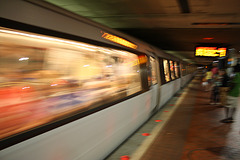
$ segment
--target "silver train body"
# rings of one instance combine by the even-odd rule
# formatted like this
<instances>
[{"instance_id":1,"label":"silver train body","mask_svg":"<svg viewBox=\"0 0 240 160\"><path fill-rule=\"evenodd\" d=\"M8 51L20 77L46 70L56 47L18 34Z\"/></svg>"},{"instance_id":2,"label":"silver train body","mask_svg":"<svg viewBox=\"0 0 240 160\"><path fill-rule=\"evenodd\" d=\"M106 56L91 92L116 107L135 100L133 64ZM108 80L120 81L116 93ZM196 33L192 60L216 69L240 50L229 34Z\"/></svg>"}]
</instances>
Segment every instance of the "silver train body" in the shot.
<instances>
[{"instance_id":1,"label":"silver train body","mask_svg":"<svg viewBox=\"0 0 240 160\"><path fill-rule=\"evenodd\" d=\"M29 0L0 0L0 8L1 24L0 28L1 66L1 74L6 76L0 76L0 103L2 127L1 131L2 147L0 153L1 160L87 160L100 160L106 157L150 118L152 114L156 112L182 87L192 79L195 67L190 68L187 63L171 55L165 53L157 48L130 36L101 25L79 16L41 1ZM18 74L13 76L17 69Z\"/></svg>"}]
</instances>

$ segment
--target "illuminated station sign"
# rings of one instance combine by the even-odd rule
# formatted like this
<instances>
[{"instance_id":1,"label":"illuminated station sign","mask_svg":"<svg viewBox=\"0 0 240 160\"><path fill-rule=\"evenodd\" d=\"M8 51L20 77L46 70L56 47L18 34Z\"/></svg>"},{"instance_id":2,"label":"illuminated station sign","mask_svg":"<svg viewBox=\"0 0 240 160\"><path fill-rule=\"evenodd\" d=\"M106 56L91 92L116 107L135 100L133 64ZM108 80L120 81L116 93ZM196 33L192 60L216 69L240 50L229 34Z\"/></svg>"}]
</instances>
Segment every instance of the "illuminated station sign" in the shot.
<instances>
[{"instance_id":1,"label":"illuminated station sign","mask_svg":"<svg viewBox=\"0 0 240 160\"><path fill-rule=\"evenodd\" d=\"M103 33L102 36L104 38L108 40L119 44L130 48L136 49L137 47L138 46L124 39L114 35L101 31Z\"/></svg>"},{"instance_id":2,"label":"illuminated station sign","mask_svg":"<svg viewBox=\"0 0 240 160\"><path fill-rule=\"evenodd\" d=\"M202 57L222 57L226 56L226 54L227 48L223 47L222 48L214 47L196 47L195 54L195 56Z\"/></svg>"}]
</instances>

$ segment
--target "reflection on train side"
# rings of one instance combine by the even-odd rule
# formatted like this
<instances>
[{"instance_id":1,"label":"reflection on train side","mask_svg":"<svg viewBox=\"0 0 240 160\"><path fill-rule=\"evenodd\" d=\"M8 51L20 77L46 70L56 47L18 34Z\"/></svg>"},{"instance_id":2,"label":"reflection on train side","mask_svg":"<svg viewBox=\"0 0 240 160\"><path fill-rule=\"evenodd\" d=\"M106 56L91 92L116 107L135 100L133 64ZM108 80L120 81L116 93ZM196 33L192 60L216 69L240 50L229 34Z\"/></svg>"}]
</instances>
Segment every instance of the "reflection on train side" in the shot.
<instances>
[{"instance_id":1,"label":"reflection on train side","mask_svg":"<svg viewBox=\"0 0 240 160\"><path fill-rule=\"evenodd\" d=\"M165 77L165 81L168 82L171 80L170 77L169 63L169 61L164 59L163 61L164 71Z\"/></svg>"},{"instance_id":2,"label":"reflection on train side","mask_svg":"<svg viewBox=\"0 0 240 160\"><path fill-rule=\"evenodd\" d=\"M77 42L54 38L41 36L34 34L10 30L4 28L0 28L0 115L0 138L4 138L52 121L67 116L71 113L82 112L101 105L133 94L142 90L139 63L133 63L138 61L138 56L130 52L105 48Z\"/></svg>"}]
</instances>

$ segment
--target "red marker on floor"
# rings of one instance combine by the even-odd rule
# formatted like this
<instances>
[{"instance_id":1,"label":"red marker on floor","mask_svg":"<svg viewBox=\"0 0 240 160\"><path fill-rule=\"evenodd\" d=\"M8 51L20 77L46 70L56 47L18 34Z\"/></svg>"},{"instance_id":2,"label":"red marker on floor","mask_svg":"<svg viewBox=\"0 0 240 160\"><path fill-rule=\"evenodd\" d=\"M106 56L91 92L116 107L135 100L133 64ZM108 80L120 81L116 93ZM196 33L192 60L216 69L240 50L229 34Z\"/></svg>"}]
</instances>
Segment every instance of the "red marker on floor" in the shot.
<instances>
[{"instance_id":1,"label":"red marker on floor","mask_svg":"<svg viewBox=\"0 0 240 160\"><path fill-rule=\"evenodd\" d=\"M149 136L151 134L147 133L142 133L143 136Z\"/></svg>"},{"instance_id":2,"label":"red marker on floor","mask_svg":"<svg viewBox=\"0 0 240 160\"><path fill-rule=\"evenodd\" d=\"M174 106L174 104L170 104L169 106Z\"/></svg>"},{"instance_id":3,"label":"red marker on floor","mask_svg":"<svg viewBox=\"0 0 240 160\"><path fill-rule=\"evenodd\" d=\"M163 120L155 120L155 122L161 122Z\"/></svg>"},{"instance_id":4,"label":"red marker on floor","mask_svg":"<svg viewBox=\"0 0 240 160\"><path fill-rule=\"evenodd\" d=\"M121 160L129 160L130 159L129 156L125 155L123 156L121 156Z\"/></svg>"}]
</instances>

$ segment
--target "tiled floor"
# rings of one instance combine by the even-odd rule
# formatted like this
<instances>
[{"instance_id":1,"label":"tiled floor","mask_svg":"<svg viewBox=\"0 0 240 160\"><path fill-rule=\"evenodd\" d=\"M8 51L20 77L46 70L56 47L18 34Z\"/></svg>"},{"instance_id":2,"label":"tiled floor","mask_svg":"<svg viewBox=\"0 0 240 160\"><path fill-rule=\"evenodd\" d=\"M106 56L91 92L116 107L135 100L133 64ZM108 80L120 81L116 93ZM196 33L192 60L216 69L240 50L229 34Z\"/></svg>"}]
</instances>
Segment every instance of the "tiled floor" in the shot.
<instances>
[{"instance_id":1,"label":"tiled floor","mask_svg":"<svg viewBox=\"0 0 240 160\"><path fill-rule=\"evenodd\" d=\"M218 122L224 118L224 109L214 105L210 105L209 102L210 92L202 91L200 84L200 77L195 77L193 81L183 90L181 91L174 97L155 115L141 128L111 155L105 160L119 160L123 159L136 160L240 160L240 103L239 103L235 122L226 124ZM146 137L141 135L144 133L150 133L150 135ZM157 123L156 120L163 120ZM127 155L127 157L122 157L123 155Z\"/></svg>"},{"instance_id":2,"label":"tiled floor","mask_svg":"<svg viewBox=\"0 0 240 160\"><path fill-rule=\"evenodd\" d=\"M240 103L238 103L238 111L235 117L236 122L232 123L220 123L219 121L224 118L224 109L214 105L209 105L209 101L210 93L208 92L204 92L199 90L196 96L196 101L195 105L191 123L188 132L188 134L183 151L181 160L240 160Z\"/></svg>"}]
</instances>

